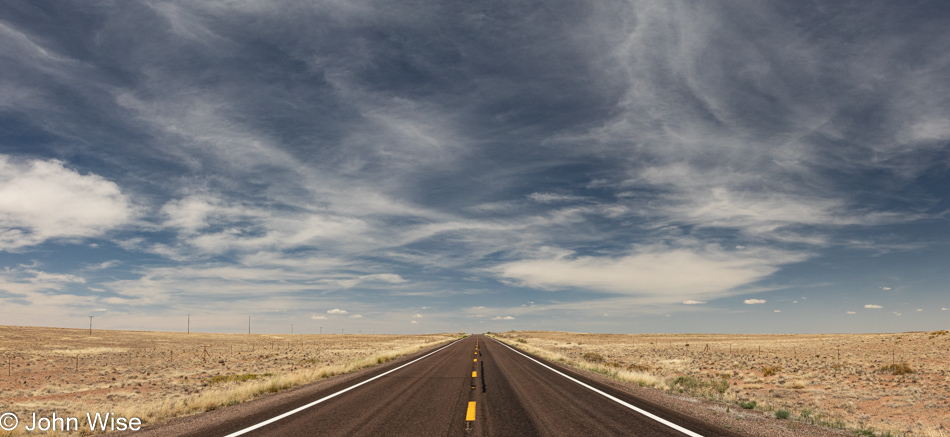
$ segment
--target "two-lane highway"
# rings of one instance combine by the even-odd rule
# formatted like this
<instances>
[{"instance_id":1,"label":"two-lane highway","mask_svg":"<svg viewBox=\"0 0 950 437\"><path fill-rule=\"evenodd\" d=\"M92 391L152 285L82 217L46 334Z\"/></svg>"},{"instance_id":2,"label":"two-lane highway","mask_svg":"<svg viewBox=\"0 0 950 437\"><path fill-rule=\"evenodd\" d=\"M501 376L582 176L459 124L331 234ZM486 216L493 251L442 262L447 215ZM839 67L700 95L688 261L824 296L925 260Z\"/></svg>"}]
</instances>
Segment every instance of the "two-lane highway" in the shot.
<instances>
[{"instance_id":1,"label":"two-lane highway","mask_svg":"<svg viewBox=\"0 0 950 437\"><path fill-rule=\"evenodd\" d=\"M186 435L207 436L303 436L324 435L381 436L596 436L616 435L633 436L732 436L736 434L646 402L625 393L522 353L492 339L476 334L404 363L382 367L361 378L324 389L306 399L299 399L234 420L213 424Z\"/></svg>"}]
</instances>

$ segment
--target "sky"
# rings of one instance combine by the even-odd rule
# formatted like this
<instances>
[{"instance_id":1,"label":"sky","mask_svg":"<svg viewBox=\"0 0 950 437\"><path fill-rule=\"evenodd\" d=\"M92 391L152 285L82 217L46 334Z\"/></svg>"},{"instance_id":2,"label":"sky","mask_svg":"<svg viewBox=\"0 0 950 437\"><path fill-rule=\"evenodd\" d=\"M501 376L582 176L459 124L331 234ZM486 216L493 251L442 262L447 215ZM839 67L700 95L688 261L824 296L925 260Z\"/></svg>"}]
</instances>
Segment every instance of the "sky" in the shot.
<instances>
[{"instance_id":1,"label":"sky","mask_svg":"<svg viewBox=\"0 0 950 437\"><path fill-rule=\"evenodd\" d=\"M742 1L319 1L10 1L0 11L0 324L78 328L232 332L264 333L413 333L530 330L630 333L792 333L885 332L944 329L950 325L950 3L939 1L770 2Z\"/></svg>"}]
</instances>

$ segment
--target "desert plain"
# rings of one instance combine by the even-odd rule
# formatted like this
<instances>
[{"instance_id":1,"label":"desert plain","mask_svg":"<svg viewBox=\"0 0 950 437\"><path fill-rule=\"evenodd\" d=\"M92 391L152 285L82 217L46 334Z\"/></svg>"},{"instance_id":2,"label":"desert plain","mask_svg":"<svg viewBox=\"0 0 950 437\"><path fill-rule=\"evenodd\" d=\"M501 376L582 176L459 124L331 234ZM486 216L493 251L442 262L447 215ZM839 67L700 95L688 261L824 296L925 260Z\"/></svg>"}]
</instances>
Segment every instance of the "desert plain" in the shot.
<instances>
[{"instance_id":1,"label":"desert plain","mask_svg":"<svg viewBox=\"0 0 950 437\"><path fill-rule=\"evenodd\" d=\"M674 334L592 334L540 331L514 331L493 335L500 340L548 359L677 396L709 399L724 412L760 411L773 415L785 410L788 420L806 422L861 435L950 437L950 334L944 331L877 334L767 335ZM137 331L109 331L32 327L0 326L0 410L26 417L30 414L82 417L86 412L109 412L126 417L140 417L144 425L224 407L262 395L366 367L457 338L455 334L409 335L295 335L180 333ZM26 434L23 421L11 435Z\"/></svg>"},{"instance_id":2,"label":"desert plain","mask_svg":"<svg viewBox=\"0 0 950 437\"><path fill-rule=\"evenodd\" d=\"M180 416L198 413L238 403L258 396L385 362L402 355L457 338L449 334L415 335L307 335L225 334L92 330L33 327L0 326L0 413L13 412L20 417L19 428L8 435L32 434L23 429L34 411L40 417L84 417L87 412L110 412L123 417L139 417L145 425ZM88 434L88 424L83 423L80 434ZM59 434L45 431L43 435Z\"/></svg>"},{"instance_id":3,"label":"desert plain","mask_svg":"<svg viewBox=\"0 0 950 437\"><path fill-rule=\"evenodd\" d=\"M950 333L942 331L875 334L838 334L808 335L592 334L540 331L507 332L495 335L498 339L544 358L602 374L615 379L666 391L678 396L698 397L715 400L724 412L740 412L747 408L785 416L787 420L808 422L860 435L950 437Z\"/></svg>"}]
</instances>

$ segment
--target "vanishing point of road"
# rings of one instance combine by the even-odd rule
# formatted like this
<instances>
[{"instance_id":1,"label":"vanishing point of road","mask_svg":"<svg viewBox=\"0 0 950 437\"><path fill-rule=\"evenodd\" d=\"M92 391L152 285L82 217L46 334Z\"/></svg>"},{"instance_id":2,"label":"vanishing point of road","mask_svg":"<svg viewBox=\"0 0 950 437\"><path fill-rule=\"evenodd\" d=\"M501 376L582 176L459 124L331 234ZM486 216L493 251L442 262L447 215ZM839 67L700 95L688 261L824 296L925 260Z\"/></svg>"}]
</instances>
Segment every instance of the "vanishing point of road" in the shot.
<instances>
[{"instance_id":1,"label":"vanishing point of road","mask_svg":"<svg viewBox=\"0 0 950 437\"><path fill-rule=\"evenodd\" d=\"M738 434L645 401L629 394L520 352L485 336L473 335L402 362L382 365L356 379L329 386L304 398L299 397L222 423L210 423L184 434L204 437L317 436L669 436L734 436Z\"/></svg>"}]
</instances>

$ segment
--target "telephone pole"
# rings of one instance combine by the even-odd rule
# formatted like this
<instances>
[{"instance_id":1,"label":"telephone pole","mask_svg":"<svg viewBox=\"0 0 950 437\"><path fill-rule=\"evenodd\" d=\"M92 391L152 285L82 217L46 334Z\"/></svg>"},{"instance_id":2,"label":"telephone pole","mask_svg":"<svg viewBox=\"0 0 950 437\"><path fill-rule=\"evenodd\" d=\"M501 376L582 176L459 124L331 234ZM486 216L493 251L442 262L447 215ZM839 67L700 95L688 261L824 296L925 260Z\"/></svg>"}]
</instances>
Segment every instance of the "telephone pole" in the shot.
<instances>
[{"instance_id":1,"label":"telephone pole","mask_svg":"<svg viewBox=\"0 0 950 437\"><path fill-rule=\"evenodd\" d=\"M251 316L248 316L248 334L252 333L251 332L251 324L250 326L251 320Z\"/></svg>"},{"instance_id":2,"label":"telephone pole","mask_svg":"<svg viewBox=\"0 0 950 437\"><path fill-rule=\"evenodd\" d=\"M88 316L90 320L89 323L89 334L91 337L92 333L92 320L94 316Z\"/></svg>"},{"instance_id":3,"label":"telephone pole","mask_svg":"<svg viewBox=\"0 0 950 437\"><path fill-rule=\"evenodd\" d=\"M190 314L188 314L187 323L187 334L190 334Z\"/></svg>"}]
</instances>

